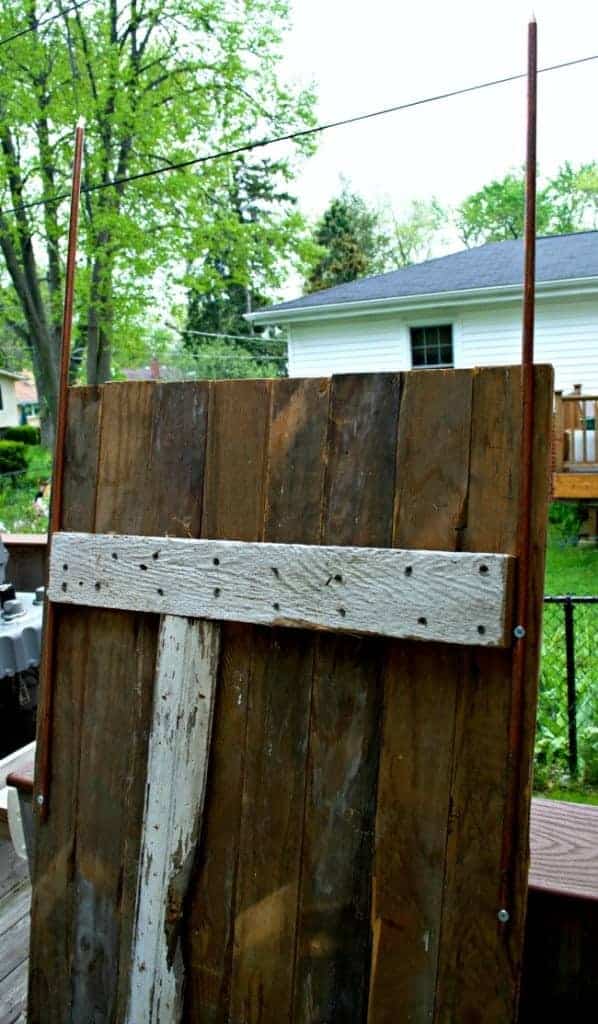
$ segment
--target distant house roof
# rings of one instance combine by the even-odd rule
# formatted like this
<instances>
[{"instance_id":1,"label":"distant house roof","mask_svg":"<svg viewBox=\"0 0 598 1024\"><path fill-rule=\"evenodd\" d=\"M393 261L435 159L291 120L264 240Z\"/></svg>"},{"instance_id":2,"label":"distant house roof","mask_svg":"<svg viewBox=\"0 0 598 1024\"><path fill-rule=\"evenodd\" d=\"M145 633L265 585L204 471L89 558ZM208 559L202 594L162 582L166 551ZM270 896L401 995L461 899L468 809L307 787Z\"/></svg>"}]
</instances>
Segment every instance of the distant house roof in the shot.
<instances>
[{"instance_id":1,"label":"distant house roof","mask_svg":"<svg viewBox=\"0 0 598 1024\"><path fill-rule=\"evenodd\" d=\"M17 373L7 370L3 368L0 368L0 375L3 376L8 377L12 379L19 380L22 378L22 374Z\"/></svg>"},{"instance_id":2,"label":"distant house roof","mask_svg":"<svg viewBox=\"0 0 598 1024\"><path fill-rule=\"evenodd\" d=\"M352 303L362 303L434 295L521 286L523 275L523 244L521 239L486 244L383 274L353 281L257 311L247 318L258 320L276 320L276 315ZM598 279L598 230L537 238L536 279L538 283Z\"/></svg>"},{"instance_id":3,"label":"distant house roof","mask_svg":"<svg viewBox=\"0 0 598 1024\"><path fill-rule=\"evenodd\" d=\"M24 371L20 378L15 382L15 391L17 404L34 404L38 402L38 395L33 374L29 371Z\"/></svg>"}]
</instances>

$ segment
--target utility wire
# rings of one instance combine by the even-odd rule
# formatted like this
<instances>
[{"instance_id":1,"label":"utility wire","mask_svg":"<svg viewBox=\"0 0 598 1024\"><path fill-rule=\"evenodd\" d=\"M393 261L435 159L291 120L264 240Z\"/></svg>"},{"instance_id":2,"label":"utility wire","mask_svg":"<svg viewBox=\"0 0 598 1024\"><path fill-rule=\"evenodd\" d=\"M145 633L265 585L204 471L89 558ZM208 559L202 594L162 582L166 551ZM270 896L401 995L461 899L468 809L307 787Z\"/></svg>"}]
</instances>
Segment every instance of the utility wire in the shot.
<instances>
[{"instance_id":1,"label":"utility wire","mask_svg":"<svg viewBox=\"0 0 598 1024\"><path fill-rule=\"evenodd\" d=\"M0 47L4 46L25 35L38 30L48 24L63 17L73 11L78 10L86 6L92 0L82 0L82 2L73 4L69 7L36 23L35 25L27 27L17 31L10 36L0 39Z\"/></svg>"},{"instance_id":2,"label":"utility wire","mask_svg":"<svg viewBox=\"0 0 598 1024\"><path fill-rule=\"evenodd\" d=\"M269 137L193 158L114 179L107 182L100 182L81 188L81 194L89 194L107 188L120 186L145 179L168 172L179 170L230 157L283 142L290 141L318 134L331 129L355 124L386 115L486 89L527 78L527 72L522 72L431 96L334 121L326 122L311 128L300 129L279 136ZM70 198L70 192L65 192L24 203L0 212L7 215L58 202ZM538 73L545 73L587 63L598 59L598 53L538 69Z\"/></svg>"},{"instance_id":3,"label":"utility wire","mask_svg":"<svg viewBox=\"0 0 598 1024\"><path fill-rule=\"evenodd\" d=\"M275 343L286 343L285 339L267 338L262 335L240 335L224 333L199 331L186 328L180 328L170 322L165 325L180 334L188 334L198 336L213 338L221 338L241 341L246 343L251 342L265 341Z\"/></svg>"}]
</instances>

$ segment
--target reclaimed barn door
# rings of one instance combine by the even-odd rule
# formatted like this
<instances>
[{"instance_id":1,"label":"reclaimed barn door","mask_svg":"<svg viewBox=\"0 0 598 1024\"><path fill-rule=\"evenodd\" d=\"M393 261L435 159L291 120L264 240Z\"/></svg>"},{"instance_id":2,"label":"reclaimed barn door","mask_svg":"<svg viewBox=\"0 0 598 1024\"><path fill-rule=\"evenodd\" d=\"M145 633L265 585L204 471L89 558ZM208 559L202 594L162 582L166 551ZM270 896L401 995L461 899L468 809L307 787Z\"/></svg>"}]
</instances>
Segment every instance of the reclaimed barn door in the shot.
<instances>
[{"instance_id":1,"label":"reclaimed barn door","mask_svg":"<svg viewBox=\"0 0 598 1024\"><path fill-rule=\"evenodd\" d=\"M29 1021L44 1024L184 1022L191 1024L391 1024L428 1022L504 1024L515 1019L527 888L527 841L538 660L552 403L552 372L540 366L535 371L536 407L533 496L534 541L526 681L522 707L511 708L512 646L488 647L481 628L479 645L405 640L229 622L211 626L170 615L61 604L58 616L49 816L38 828L33 905ZM70 391L63 529L88 533L454 552L515 555L519 489L520 375L517 367L293 380L175 384L131 383ZM510 770L518 779L515 835L504 864L504 823ZM153 960L162 939L177 988L156 994ZM162 907L139 897L158 857L168 899ZM161 808L170 830L183 829L176 858L148 832L162 828ZM509 724L516 710L524 726L516 764L509 757ZM343 573L330 577L343 621ZM171 706L168 679L181 699ZM182 725L173 728L159 701Z\"/></svg>"}]
</instances>

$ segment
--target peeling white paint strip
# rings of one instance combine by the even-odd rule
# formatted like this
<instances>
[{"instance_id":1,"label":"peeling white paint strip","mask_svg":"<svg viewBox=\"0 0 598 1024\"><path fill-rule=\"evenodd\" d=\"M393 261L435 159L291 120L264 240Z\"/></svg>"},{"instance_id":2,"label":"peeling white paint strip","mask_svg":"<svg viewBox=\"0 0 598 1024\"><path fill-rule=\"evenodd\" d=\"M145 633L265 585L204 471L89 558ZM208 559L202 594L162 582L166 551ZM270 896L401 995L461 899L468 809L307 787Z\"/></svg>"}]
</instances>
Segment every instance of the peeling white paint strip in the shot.
<instances>
[{"instance_id":1,"label":"peeling white paint strip","mask_svg":"<svg viewBox=\"0 0 598 1024\"><path fill-rule=\"evenodd\" d=\"M167 616L161 622L155 683L153 713L149 742L146 796L142 831L135 922L133 939L130 993L126 1024L174 1024L181 1019L184 974L179 932L182 908L201 825L206 781L219 649L219 627L211 623Z\"/></svg>"},{"instance_id":2,"label":"peeling white paint strip","mask_svg":"<svg viewBox=\"0 0 598 1024\"><path fill-rule=\"evenodd\" d=\"M49 591L50 600L57 602L199 618L297 627L485 646L508 646L511 641L510 602L513 559L508 555L170 539L128 536L57 533L53 539Z\"/></svg>"}]
</instances>

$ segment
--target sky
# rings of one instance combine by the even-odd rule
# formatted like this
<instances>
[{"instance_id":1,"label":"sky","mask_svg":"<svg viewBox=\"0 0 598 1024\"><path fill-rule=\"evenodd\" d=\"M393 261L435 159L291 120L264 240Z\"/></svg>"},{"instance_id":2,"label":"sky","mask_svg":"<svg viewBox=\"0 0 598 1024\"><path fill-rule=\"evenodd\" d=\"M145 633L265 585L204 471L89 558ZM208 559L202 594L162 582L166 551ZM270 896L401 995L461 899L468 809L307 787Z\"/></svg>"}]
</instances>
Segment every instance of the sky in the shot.
<instances>
[{"instance_id":1,"label":"sky","mask_svg":"<svg viewBox=\"0 0 598 1024\"><path fill-rule=\"evenodd\" d=\"M526 70L527 23L532 13L531 4L517 0L394 0L292 0L293 25L285 40L284 75L301 84L315 83L318 96L317 113L319 122L336 119L462 87ZM434 198L451 207L488 182L523 164L525 152L525 81L521 81L385 116L360 125L334 129L321 135L317 153L306 162L296 186L302 210L311 217L319 216L339 187L340 174L350 179L353 188L373 203L389 199L398 214L414 199ZM539 77L538 159L541 174L550 175L566 160L577 163L598 159L598 60L581 66L548 73ZM539 67L598 53L598 4L593 0L534 0L533 10L538 23Z\"/></svg>"}]
</instances>

